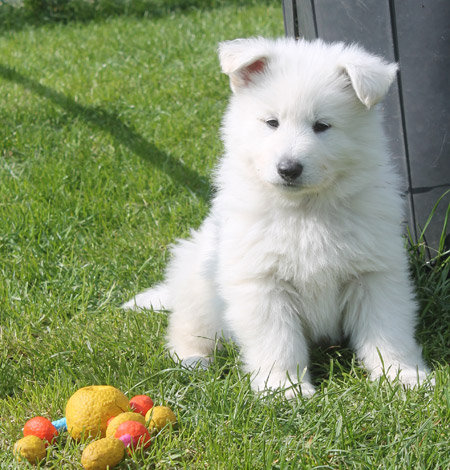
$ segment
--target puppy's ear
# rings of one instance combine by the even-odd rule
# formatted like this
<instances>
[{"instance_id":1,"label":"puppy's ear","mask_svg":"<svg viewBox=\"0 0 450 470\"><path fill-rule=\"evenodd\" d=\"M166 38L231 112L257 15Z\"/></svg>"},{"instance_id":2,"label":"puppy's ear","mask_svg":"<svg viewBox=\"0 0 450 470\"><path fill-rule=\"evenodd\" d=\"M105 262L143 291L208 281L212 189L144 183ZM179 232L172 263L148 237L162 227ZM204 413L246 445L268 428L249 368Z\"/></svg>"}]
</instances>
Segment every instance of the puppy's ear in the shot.
<instances>
[{"instance_id":1,"label":"puppy's ear","mask_svg":"<svg viewBox=\"0 0 450 470\"><path fill-rule=\"evenodd\" d=\"M341 67L348 76L359 100L369 109L383 99L395 78L398 67L396 63L388 63L381 58L371 54L355 46L351 46L344 51L341 63Z\"/></svg>"},{"instance_id":2,"label":"puppy's ear","mask_svg":"<svg viewBox=\"0 0 450 470\"><path fill-rule=\"evenodd\" d=\"M269 51L263 39L238 39L231 41L226 41L219 44L218 52L222 71L229 76L231 89L235 92L252 84L266 71L269 61Z\"/></svg>"}]
</instances>

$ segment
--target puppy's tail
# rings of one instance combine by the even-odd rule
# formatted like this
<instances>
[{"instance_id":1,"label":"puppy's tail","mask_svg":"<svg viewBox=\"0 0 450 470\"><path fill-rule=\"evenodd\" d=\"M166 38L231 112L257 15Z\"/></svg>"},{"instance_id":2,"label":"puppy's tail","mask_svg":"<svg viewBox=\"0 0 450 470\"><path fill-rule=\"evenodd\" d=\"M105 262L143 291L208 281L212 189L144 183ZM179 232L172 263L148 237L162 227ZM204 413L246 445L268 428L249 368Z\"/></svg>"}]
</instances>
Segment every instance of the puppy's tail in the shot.
<instances>
[{"instance_id":1,"label":"puppy's tail","mask_svg":"<svg viewBox=\"0 0 450 470\"><path fill-rule=\"evenodd\" d=\"M139 294L122 305L122 309L128 310L151 309L155 311L170 310L171 306L167 284L162 283Z\"/></svg>"}]
</instances>

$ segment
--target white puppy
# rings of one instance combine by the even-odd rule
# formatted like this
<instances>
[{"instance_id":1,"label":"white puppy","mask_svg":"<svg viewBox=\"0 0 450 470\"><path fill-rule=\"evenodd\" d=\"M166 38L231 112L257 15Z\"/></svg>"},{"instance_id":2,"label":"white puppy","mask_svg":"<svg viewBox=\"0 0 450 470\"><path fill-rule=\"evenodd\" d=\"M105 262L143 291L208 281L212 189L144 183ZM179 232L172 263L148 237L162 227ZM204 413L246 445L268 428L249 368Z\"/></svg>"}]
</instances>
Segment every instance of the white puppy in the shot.
<instances>
[{"instance_id":1,"label":"white puppy","mask_svg":"<svg viewBox=\"0 0 450 470\"><path fill-rule=\"evenodd\" d=\"M232 337L240 347L245 370L252 373L253 387L258 390L300 383L303 395L313 394L308 367L309 346L320 340L338 341L342 337L348 338L359 359L375 379L383 374L409 385L421 383L428 372L414 337L417 310L401 231L402 209L398 178L390 162L377 103L384 97L396 75L397 66L370 54L355 45L329 44L319 41L269 40L258 38L220 43L219 52L222 69L230 78L233 93L223 124L224 155L215 174L216 192L209 216L189 240L179 242L174 248L165 281L155 288L144 292L125 304L124 308L171 309L168 337L169 350L186 362L203 361L212 353L217 337Z\"/></svg>"}]
</instances>

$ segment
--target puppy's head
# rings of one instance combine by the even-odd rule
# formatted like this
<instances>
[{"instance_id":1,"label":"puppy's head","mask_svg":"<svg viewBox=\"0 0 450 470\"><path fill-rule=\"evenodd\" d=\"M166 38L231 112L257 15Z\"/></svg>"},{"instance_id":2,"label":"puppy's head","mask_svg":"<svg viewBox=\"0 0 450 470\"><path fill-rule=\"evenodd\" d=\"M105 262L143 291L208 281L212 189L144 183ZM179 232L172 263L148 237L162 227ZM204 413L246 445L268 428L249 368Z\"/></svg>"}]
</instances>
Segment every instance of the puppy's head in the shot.
<instances>
[{"instance_id":1,"label":"puppy's head","mask_svg":"<svg viewBox=\"0 0 450 470\"><path fill-rule=\"evenodd\" d=\"M223 130L227 158L233 159L247 178L255 179L285 192L305 193L348 184L342 182L354 180L357 172L366 172L380 163L378 159L383 157L384 142L379 117L374 107L386 94L396 74L397 66L368 53L357 46L345 46L341 43L327 44L319 40L311 42L290 39L270 40L258 38L224 42L219 45L219 55L222 69L229 77L233 95L224 121Z\"/></svg>"}]
</instances>

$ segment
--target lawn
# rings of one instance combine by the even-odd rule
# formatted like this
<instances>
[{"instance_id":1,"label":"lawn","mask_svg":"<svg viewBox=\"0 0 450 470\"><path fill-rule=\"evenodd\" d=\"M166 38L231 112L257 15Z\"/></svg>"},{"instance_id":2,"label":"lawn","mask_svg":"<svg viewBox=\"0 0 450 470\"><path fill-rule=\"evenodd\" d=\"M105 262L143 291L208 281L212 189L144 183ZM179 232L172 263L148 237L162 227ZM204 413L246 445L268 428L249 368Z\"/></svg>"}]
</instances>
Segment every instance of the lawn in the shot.
<instances>
[{"instance_id":1,"label":"lawn","mask_svg":"<svg viewBox=\"0 0 450 470\"><path fill-rule=\"evenodd\" d=\"M166 404L177 412L179 424L175 430L158 436L148 451L125 460L117 469L376 469L446 469L450 467L450 304L449 263L439 262L431 269L425 265L425 250L411 248L411 266L422 308L418 334L436 377L436 389L403 390L397 383L370 383L348 349L336 346L314 354L314 374L319 391L312 399L286 402L280 393L263 397L251 393L248 377L240 373L238 353L231 343L217 353L216 361L208 371L186 371L171 360L164 348L165 314L124 312L117 307L138 291L161 279L168 255L167 245L199 225L209 207L210 173L222 149L219 137L220 120L229 92L227 79L220 72L215 50L220 40L252 35L283 36L283 19L279 1L221 1L212 8L188 8L151 15L118 15L102 20L63 23L51 22L0 29L0 469L25 468L12 457L12 447L27 419L40 414L54 420L63 416L66 401L80 386L111 383L129 396L149 393L157 404ZM81 469L80 456L84 446L63 435L49 450L44 468Z\"/></svg>"}]
</instances>

